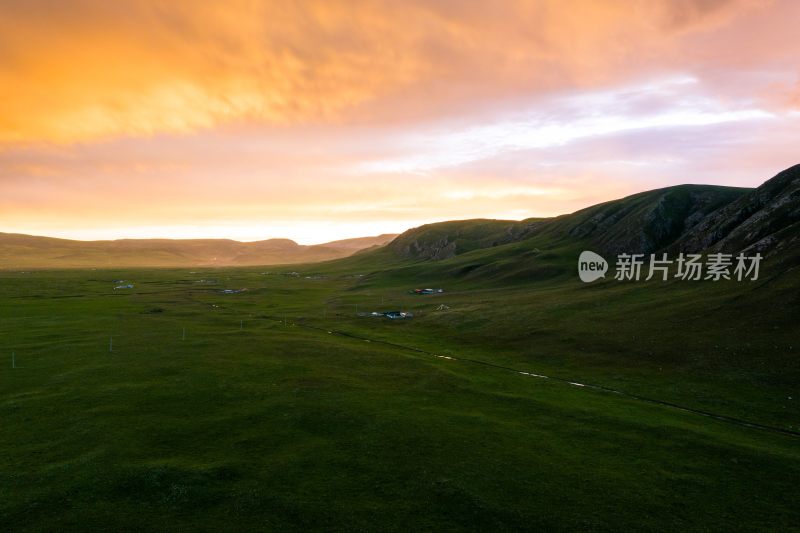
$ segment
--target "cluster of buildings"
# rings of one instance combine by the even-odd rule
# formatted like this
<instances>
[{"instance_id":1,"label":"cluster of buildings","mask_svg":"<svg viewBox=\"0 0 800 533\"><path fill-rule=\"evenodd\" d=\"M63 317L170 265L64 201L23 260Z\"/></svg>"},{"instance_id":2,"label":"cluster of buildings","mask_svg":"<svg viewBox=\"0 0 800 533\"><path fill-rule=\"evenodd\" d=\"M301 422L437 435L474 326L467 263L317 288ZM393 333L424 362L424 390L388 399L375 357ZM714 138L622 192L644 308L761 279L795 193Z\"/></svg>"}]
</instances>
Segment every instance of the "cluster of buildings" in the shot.
<instances>
[{"instance_id":1,"label":"cluster of buildings","mask_svg":"<svg viewBox=\"0 0 800 533\"><path fill-rule=\"evenodd\" d=\"M430 288L426 288L424 289L414 289L410 291L412 294L425 295L437 294L445 292L441 288L435 289Z\"/></svg>"},{"instance_id":2,"label":"cluster of buildings","mask_svg":"<svg viewBox=\"0 0 800 533\"><path fill-rule=\"evenodd\" d=\"M385 317L392 320L399 319L404 319L413 317L413 314L408 312L394 311L388 311L384 312L372 312L369 316L378 317Z\"/></svg>"}]
</instances>

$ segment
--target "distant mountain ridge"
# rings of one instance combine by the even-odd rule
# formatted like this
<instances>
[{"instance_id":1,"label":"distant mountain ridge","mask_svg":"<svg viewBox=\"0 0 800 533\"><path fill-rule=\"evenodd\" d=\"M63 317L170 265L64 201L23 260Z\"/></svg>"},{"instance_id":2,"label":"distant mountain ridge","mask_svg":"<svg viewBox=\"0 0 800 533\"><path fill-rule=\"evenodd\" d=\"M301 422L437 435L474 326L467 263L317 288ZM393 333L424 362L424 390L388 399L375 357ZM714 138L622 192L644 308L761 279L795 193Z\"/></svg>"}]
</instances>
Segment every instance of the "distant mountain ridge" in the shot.
<instances>
[{"instance_id":1,"label":"distant mountain ridge","mask_svg":"<svg viewBox=\"0 0 800 533\"><path fill-rule=\"evenodd\" d=\"M248 266L316 262L346 257L361 250L385 244L395 238L394 234L343 240L317 245L305 246L288 239L272 239L254 242L244 242L222 239L200 239L182 240L160 239L131 239L96 241L80 241L16 234L0 233L0 268L80 268L155 267L232 266Z\"/></svg>"}]
</instances>

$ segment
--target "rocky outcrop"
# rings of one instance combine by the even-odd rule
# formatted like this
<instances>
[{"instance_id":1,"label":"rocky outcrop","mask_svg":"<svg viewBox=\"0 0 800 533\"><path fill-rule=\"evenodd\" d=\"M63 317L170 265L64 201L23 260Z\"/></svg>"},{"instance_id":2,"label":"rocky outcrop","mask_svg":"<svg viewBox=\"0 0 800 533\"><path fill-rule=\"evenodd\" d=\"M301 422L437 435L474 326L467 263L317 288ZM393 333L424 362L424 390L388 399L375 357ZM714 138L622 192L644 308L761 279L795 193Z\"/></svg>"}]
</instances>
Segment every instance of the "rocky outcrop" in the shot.
<instances>
[{"instance_id":1,"label":"rocky outcrop","mask_svg":"<svg viewBox=\"0 0 800 533\"><path fill-rule=\"evenodd\" d=\"M414 239L406 242L399 246L393 248L405 257L413 257L423 259L430 259L435 260L446 259L456 256L457 244L455 240L450 241L448 237L446 237L430 242L424 242Z\"/></svg>"},{"instance_id":2,"label":"rocky outcrop","mask_svg":"<svg viewBox=\"0 0 800 533\"><path fill-rule=\"evenodd\" d=\"M572 223L565 228L570 237L590 241L600 250L611 253L651 253L667 247L711 212L745 194L746 189L693 185L681 185L647 192L597 206L571 216Z\"/></svg>"},{"instance_id":3,"label":"rocky outcrop","mask_svg":"<svg viewBox=\"0 0 800 533\"><path fill-rule=\"evenodd\" d=\"M725 251L733 253L747 250L768 253L796 243L800 232L800 164L782 172L747 194L710 214L693 227L675 243L674 248L684 251L693 252L704 250Z\"/></svg>"},{"instance_id":4,"label":"rocky outcrop","mask_svg":"<svg viewBox=\"0 0 800 533\"><path fill-rule=\"evenodd\" d=\"M515 231L518 222L479 219L478 220L455 221L424 225L406 232L402 234L389 244L389 248L397 255L404 258L431 260L443 260L471 250L490 247L511 242L519 238Z\"/></svg>"}]
</instances>

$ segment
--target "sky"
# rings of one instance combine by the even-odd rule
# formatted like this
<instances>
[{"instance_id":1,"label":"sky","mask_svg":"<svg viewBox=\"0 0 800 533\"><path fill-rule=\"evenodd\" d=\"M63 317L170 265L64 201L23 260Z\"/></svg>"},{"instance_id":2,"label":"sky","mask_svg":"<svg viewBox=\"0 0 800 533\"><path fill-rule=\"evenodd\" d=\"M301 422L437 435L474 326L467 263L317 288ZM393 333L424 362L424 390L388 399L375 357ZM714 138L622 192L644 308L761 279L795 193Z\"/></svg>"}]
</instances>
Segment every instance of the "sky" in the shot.
<instances>
[{"instance_id":1,"label":"sky","mask_svg":"<svg viewBox=\"0 0 800 533\"><path fill-rule=\"evenodd\" d=\"M520 219L558 215L637 192L686 182L753 187L799 161L800 127L800 2L789 0L556 0L483 2L447 0L359 1L208 1L0 0L0 231L81 239L148 238L229 238L246 241L285 237L305 244L405 230L428 222L474 218Z\"/></svg>"}]
</instances>

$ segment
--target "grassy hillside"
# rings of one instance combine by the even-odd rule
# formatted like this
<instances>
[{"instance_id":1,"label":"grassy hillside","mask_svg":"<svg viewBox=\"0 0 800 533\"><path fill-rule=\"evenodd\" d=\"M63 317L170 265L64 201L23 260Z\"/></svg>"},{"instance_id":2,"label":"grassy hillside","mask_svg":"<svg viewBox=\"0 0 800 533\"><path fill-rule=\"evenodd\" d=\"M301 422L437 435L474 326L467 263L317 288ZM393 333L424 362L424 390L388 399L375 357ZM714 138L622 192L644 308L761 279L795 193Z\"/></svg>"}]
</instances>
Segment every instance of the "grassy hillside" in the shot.
<instances>
[{"instance_id":1,"label":"grassy hillside","mask_svg":"<svg viewBox=\"0 0 800 533\"><path fill-rule=\"evenodd\" d=\"M477 220L455 221L425 225L406 232L392 242L390 247L398 257L417 259L448 259L463 253L542 237L549 243L582 241L591 243L595 249L610 253L627 252L648 253L660 250L672 244L694 226L719 209L746 195L750 189L702 185L682 185L640 193L587 208L570 214L552 218L527 219L519 222L498 220Z\"/></svg>"},{"instance_id":2,"label":"grassy hillside","mask_svg":"<svg viewBox=\"0 0 800 533\"><path fill-rule=\"evenodd\" d=\"M448 349L455 353L474 354L489 361L568 379L585 380L639 394L656 393L660 399L736 416L765 421L787 428L800 429L800 404L788 397L797 398L800 368L798 339L800 318L800 269L784 270L780 257L767 260L758 282L723 281L719 282L656 281L620 282L610 279L589 285L581 283L575 272L580 247L528 248L536 241L471 252L450 260L407 264L400 268L385 266L356 279L351 288L328 303L345 316L356 305L363 309L396 307L416 313L412 325L355 320L348 322L346 332L396 340L398 335L413 345L433 351ZM441 295L422 297L406 293L414 287L443 287L447 291ZM351 264L354 269L366 271L364 260L353 258L337 265Z\"/></svg>"},{"instance_id":3,"label":"grassy hillside","mask_svg":"<svg viewBox=\"0 0 800 533\"><path fill-rule=\"evenodd\" d=\"M495 241L437 261L411 256L398 263L398 253L391 248L328 264L328 268L344 273L349 270L364 272L347 292L329 302L343 313L354 304L366 309L377 304L414 311L416 317L412 326L354 321L347 331L356 335L401 336L414 345L434 352L449 349L502 365L509 365L568 379L582 379L635 394L649 395L690 407L771 424L786 429L799 430L800 336L800 247L791 245L798 236L792 217L799 205L797 166L752 191L717 187L683 186L644 193L562 217L534 222L511 243L496 242L499 235L514 232L498 223L483 229ZM585 249L640 252L676 243L686 229L728 217L736 217L718 237L749 234L751 241L736 241L743 247L767 236L770 246L759 249L765 255L759 281L688 282L683 280L619 282L610 278L587 286L576 275L577 257ZM425 227L422 234L479 235L479 224ZM425 298L406 294L413 287L444 287L445 294ZM759 199L749 216L741 216L741 206L753 204ZM392 243L415 237L417 232L408 232ZM656 212L662 222L648 224ZM652 228L666 229L658 238Z\"/></svg>"}]
</instances>

